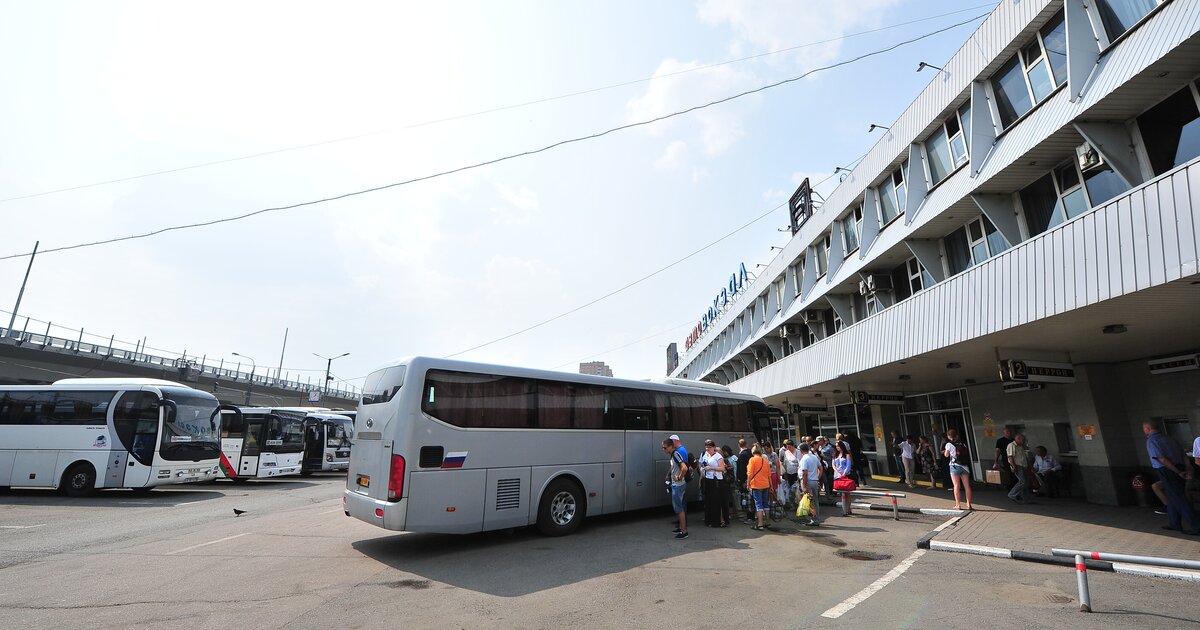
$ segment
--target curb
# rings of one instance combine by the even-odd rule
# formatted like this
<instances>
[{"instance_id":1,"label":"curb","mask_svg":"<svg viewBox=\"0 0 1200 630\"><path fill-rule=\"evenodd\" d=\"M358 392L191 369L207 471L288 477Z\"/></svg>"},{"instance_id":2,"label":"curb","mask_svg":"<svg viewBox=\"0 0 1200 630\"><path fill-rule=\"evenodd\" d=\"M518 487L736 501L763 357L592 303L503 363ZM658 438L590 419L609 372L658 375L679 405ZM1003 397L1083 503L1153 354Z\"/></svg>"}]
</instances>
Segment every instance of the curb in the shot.
<instances>
[{"instance_id":1,"label":"curb","mask_svg":"<svg viewBox=\"0 0 1200 630\"><path fill-rule=\"evenodd\" d=\"M929 508L917 508L913 507L897 506L896 508L898 512L921 514L943 516L961 516L966 514L966 511L949 509ZM889 504L883 504L861 503L851 502L851 508L885 511L891 512L894 508ZM839 507L841 503L834 503L834 507Z\"/></svg>"}]
</instances>

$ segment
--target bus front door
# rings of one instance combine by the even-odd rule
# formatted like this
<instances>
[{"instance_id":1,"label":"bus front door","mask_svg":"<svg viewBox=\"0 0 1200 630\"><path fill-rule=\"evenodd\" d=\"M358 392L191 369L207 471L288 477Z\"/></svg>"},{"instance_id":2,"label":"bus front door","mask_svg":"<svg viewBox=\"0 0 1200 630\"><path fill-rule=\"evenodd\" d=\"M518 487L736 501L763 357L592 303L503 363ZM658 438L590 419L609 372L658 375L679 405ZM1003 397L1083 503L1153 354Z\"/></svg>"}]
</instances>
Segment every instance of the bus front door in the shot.
<instances>
[{"instance_id":1,"label":"bus front door","mask_svg":"<svg viewBox=\"0 0 1200 630\"><path fill-rule=\"evenodd\" d=\"M325 427L321 420L314 418L306 418L304 422L304 448L302 460L301 473L303 475L322 470L325 447Z\"/></svg>"},{"instance_id":2,"label":"bus front door","mask_svg":"<svg viewBox=\"0 0 1200 630\"><path fill-rule=\"evenodd\" d=\"M114 425L124 453L113 453L110 458L105 487L144 487L149 484L161 423L159 401L156 395L146 392L126 392L118 401L114 416ZM122 464L121 479L117 480L118 472L113 468Z\"/></svg>"},{"instance_id":3,"label":"bus front door","mask_svg":"<svg viewBox=\"0 0 1200 630\"><path fill-rule=\"evenodd\" d=\"M265 431L267 419L263 418L246 419L245 426L245 438L242 444L241 456L237 472L238 478L246 479L257 476L261 451L261 441Z\"/></svg>"},{"instance_id":4,"label":"bus front door","mask_svg":"<svg viewBox=\"0 0 1200 630\"><path fill-rule=\"evenodd\" d=\"M650 426L651 410L624 409L624 444L625 450L624 467L625 493L624 510L630 510L651 507L663 503L663 498L667 496L663 481L665 477L656 476L657 447Z\"/></svg>"}]
</instances>

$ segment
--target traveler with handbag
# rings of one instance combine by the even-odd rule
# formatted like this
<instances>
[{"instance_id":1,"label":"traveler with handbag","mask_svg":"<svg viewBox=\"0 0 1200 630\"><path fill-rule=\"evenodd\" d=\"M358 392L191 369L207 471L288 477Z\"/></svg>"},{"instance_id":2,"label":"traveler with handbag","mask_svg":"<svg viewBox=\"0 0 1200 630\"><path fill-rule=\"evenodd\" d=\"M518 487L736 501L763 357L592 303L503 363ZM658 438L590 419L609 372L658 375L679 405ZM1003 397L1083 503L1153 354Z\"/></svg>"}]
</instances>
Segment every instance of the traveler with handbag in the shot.
<instances>
[{"instance_id":1,"label":"traveler with handbag","mask_svg":"<svg viewBox=\"0 0 1200 630\"><path fill-rule=\"evenodd\" d=\"M739 451L735 470L737 483L739 492L745 494L747 499L743 504L744 514L744 520L747 524L754 521L754 507L753 500L750 496L750 490L747 484L747 469L752 457L751 449L744 438L739 439Z\"/></svg>"},{"instance_id":2,"label":"traveler with handbag","mask_svg":"<svg viewBox=\"0 0 1200 630\"><path fill-rule=\"evenodd\" d=\"M834 478L833 483L833 492L849 492L857 489L856 483L850 475L852 468L850 454L840 441L835 447L835 457L833 461Z\"/></svg>"},{"instance_id":3,"label":"traveler with handbag","mask_svg":"<svg viewBox=\"0 0 1200 630\"><path fill-rule=\"evenodd\" d=\"M818 503L817 498L820 488L821 466L819 456L813 453L808 443L801 443L799 451L803 454L799 462L800 492L809 498L811 511L806 525L813 526L819 525L818 516Z\"/></svg>"},{"instance_id":4,"label":"traveler with handbag","mask_svg":"<svg viewBox=\"0 0 1200 630\"><path fill-rule=\"evenodd\" d=\"M972 493L969 467L970 463L969 452L965 444L959 440L957 429L949 429L947 433L947 441L944 447L944 453L949 459L949 472L952 483L955 500L955 509L961 510L960 496L964 489L966 497L966 510L972 510Z\"/></svg>"},{"instance_id":5,"label":"traveler with handbag","mask_svg":"<svg viewBox=\"0 0 1200 630\"><path fill-rule=\"evenodd\" d=\"M724 457L717 450L714 440L706 440L704 444L704 452L699 459L700 469L703 476L702 485L704 493L704 499L705 525L711 527L726 527L728 518L727 493L722 490L721 486L726 468Z\"/></svg>"}]
</instances>

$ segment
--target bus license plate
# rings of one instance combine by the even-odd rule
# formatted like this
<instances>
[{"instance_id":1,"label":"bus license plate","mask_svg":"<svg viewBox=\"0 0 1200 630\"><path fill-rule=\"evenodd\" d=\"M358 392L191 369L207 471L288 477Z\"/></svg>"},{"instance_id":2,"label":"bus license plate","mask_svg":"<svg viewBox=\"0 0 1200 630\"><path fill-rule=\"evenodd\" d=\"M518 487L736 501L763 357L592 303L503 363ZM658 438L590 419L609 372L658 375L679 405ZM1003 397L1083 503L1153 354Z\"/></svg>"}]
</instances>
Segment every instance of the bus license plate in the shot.
<instances>
[{"instance_id":1,"label":"bus license plate","mask_svg":"<svg viewBox=\"0 0 1200 630\"><path fill-rule=\"evenodd\" d=\"M369 487L369 476L359 475L357 478L357 485L361 487Z\"/></svg>"}]
</instances>

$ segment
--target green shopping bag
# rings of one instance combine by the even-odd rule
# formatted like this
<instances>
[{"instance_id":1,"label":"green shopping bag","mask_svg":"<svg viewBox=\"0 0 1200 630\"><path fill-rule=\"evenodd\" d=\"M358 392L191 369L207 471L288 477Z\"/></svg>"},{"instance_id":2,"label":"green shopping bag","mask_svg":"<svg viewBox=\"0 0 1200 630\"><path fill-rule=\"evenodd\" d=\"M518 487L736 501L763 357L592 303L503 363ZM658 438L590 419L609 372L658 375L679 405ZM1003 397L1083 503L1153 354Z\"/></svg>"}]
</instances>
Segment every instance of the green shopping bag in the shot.
<instances>
[{"instance_id":1,"label":"green shopping bag","mask_svg":"<svg viewBox=\"0 0 1200 630\"><path fill-rule=\"evenodd\" d=\"M811 499L809 494L806 493L802 495L795 515L799 518L803 518L810 517L812 513Z\"/></svg>"}]
</instances>

